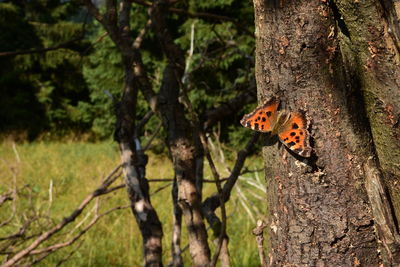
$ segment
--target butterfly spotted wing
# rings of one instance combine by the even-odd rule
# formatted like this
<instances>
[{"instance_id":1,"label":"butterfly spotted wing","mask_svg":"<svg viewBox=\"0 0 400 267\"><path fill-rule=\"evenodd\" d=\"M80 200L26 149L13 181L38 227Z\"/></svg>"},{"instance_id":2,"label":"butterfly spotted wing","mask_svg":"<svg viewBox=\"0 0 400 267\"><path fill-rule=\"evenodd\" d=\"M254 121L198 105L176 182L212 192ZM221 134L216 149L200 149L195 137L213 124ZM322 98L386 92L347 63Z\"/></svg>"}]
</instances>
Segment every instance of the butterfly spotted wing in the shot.
<instances>
[{"instance_id":1,"label":"butterfly spotted wing","mask_svg":"<svg viewBox=\"0 0 400 267\"><path fill-rule=\"evenodd\" d=\"M283 124L278 136L281 142L290 149L299 155L303 157L310 157L312 149L309 144L309 133L307 129L308 127L308 121L303 113L298 112L296 113L290 113L290 118Z\"/></svg>"},{"instance_id":2,"label":"butterfly spotted wing","mask_svg":"<svg viewBox=\"0 0 400 267\"><path fill-rule=\"evenodd\" d=\"M257 131L263 132L267 132L271 131L275 126L277 120L278 112L277 110L279 105L279 101L275 98L271 98L271 99L265 102L261 106L257 107L254 111L246 115L242 118L241 123L244 127L247 127Z\"/></svg>"}]
</instances>

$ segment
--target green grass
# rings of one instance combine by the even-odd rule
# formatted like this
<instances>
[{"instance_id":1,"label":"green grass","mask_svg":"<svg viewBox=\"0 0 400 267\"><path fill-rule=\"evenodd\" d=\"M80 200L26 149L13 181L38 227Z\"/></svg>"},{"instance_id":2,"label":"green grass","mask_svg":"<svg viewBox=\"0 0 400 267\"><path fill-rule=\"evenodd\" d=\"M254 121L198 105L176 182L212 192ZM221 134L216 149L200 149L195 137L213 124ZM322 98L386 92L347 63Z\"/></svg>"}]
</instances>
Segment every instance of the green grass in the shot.
<instances>
[{"instance_id":1,"label":"green grass","mask_svg":"<svg viewBox=\"0 0 400 267\"><path fill-rule=\"evenodd\" d=\"M31 234L39 232L43 227L56 224L72 212L87 195L100 185L101 181L120 161L116 143L111 142L93 143L72 143L43 142L14 145L10 142L3 142L0 146L0 194L9 190L16 183L17 187L30 184L19 193L15 215L9 224L0 228L0 238L16 232L31 214L46 215L46 219L42 219L32 225ZM74 253L64 266L140 266L142 262L142 251L141 236L130 209L124 209L111 213L103 218L80 239L70 247L64 248L46 258L39 266L53 266L72 252ZM262 173L250 173L245 175L247 178L238 181L238 185L247 200L243 200L237 193L237 189L233 189L231 201L227 204L229 247L233 266L259 266L256 244L251 232L255 224L252 217L259 218L265 211L265 200L254 197L252 193L263 196L262 191L247 183L250 180L263 187ZM164 234L163 247L163 260L166 265L170 259L170 254L172 211L170 187L152 195L152 202L162 222ZM173 174L171 163L166 157L150 154L147 169L147 178L172 178ZM51 239L51 243L63 240L79 231L76 227L78 223L83 221L81 228L93 218L94 210L93 202L76 221ZM125 188L99 198L99 213L114 207L128 204ZM12 204L10 200L0 207L0 224L12 215ZM261 168L262 160L256 157L248 161L251 169ZM215 186L207 183L204 188L204 198L216 191ZM188 244L185 227L183 227L182 247ZM151 183L151 193L166 183ZM221 164L217 162L222 176L229 174ZM185 250L184 257L186 264L190 265L189 251ZM212 232L209 232L209 244L213 250ZM211 180L210 171L206 169L206 178ZM114 185L123 183L122 176ZM251 216L244 207L243 202L251 212ZM0 262L4 261L4 256L0 255Z\"/></svg>"}]
</instances>

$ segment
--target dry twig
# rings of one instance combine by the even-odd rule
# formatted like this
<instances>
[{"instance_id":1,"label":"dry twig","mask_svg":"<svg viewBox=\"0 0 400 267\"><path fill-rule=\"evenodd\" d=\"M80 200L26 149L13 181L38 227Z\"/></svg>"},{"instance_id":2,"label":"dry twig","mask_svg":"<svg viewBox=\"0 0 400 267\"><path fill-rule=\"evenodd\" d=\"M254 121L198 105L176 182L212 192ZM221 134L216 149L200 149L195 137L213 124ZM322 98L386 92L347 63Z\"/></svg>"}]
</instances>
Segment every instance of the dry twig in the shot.
<instances>
[{"instance_id":1,"label":"dry twig","mask_svg":"<svg viewBox=\"0 0 400 267\"><path fill-rule=\"evenodd\" d=\"M252 230L254 236L255 234L256 238L259 256L260 258L260 263L262 267L266 267L268 266L266 262L263 244L264 239L263 235L263 231L266 226L265 222L262 220L258 220L257 222L257 226Z\"/></svg>"},{"instance_id":2,"label":"dry twig","mask_svg":"<svg viewBox=\"0 0 400 267\"><path fill-rule=\"evenodd\" d=\"M220 179L220 177L217 171L211 156L204 133L200 133L200 139L203 145L204 152L206 157L208 161L214 178L218 193L220 203L221 213L221 226L219 230L220 231L219 235L218 244L217 248L211 262L210 266L216 266L216 263L222 248L223 242L226 237L226 217L225 202L222 190Z\"/></svg>"}]
</instances>

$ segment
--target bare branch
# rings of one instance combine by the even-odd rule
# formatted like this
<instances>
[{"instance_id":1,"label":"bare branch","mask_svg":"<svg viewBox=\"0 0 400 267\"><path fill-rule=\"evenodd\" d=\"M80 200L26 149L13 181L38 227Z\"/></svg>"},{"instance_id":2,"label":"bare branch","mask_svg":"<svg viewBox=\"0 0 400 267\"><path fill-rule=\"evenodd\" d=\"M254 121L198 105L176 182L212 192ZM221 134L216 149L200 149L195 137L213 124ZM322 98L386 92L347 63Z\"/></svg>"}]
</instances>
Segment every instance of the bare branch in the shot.
<instances>
[{"instance_id":1,"label":"bare branch","mask_svg":"<svg viewBox=\"0 0 400 267\"><path fill-rule=\"evenodd\" d=\"M245 105L253 102L256 98L255 92L252 94L253 90L249 89L249 90L235 97L228 101L223 103L219 106L213 109L206 111L204 126L203 128L206 130L210 129L213 125L227 116L235 113Z\"/></svg>"},{"instance_id":2,"label":"bare branch","mask_svg":"<svg viewBox=\"0 0 400 267\"><path fill-rule=\"evenodd\" d=\"M12 209L12 214L7 217L6 221L0 223L0 227L6 225L11 222L15 215L16 214L17 206L16 202L18 190L17 187L17 170L16 170L12 167L10 167L13 179L13 187L11 190ZM17 161L20 162L18 153L15 147L14 149L15 154L16 152ZM24 185L23 189L25 187Z\"/></svg>"},{"instance_id":3,"label":"bare branch","mask_svg":"<svg viewBox=\"0 0 400 267\"><path fill-rule=\"evenodd\" d=\"M156 189L155 191L150 194L153 195L165 189L166 188L167 188L173 184L171 183L169 183Z\"/></svg>"},{"instance_id":4,"label":"bare branch","mask_svg":"<svg viewBox=\"0 0 400 267\"><path fill-rule=\"evenodd\" d=\"M58 262L55 266L56 267L60 266L65 262L69 260L73 255L74 254L78 251L79 251L79 249L83 243L83 241L81 241L69 254Z\"/></svg>"},{"instance_id":5,"label":"bare branch","mask_svg":"<svg viewBox=\"0 0 400 267\"><path fill-rule=\"evenodd\" d=\"M1 267L9 267L14 265L22 259L28 255L36 248L45 241L52 237L55 234L61 230L67 225L75 220L82 212L91 201L96 197L103 194L107 191L107 188L119 177L115 175L121 166L120 165L114 169L106 178L100 186L100 187L95 190L83 200L78 208L74 211L67 217L66 217L59 223L55 226L49 230L40 235L36 240L27 247L16 254L10 259L5 262Z\"/></svg>"},{"instance_id":6,"label":"bare branch","mask_svg":"<svg viewBox=\"0 0 400 267\"><path fill-rule=\"evenodd\" d=\"M17 233L9 235L10 236L0 237L0 241L9 240L17 238L22 237L24 236L26 231L31 224L38 219L35 217L25 222L24 223L20 228ZM0 251L2 251L1 248Z\"/></svg>"},{"instance_id":7,"label":"bare branch","mask_svg":"<svg viewBox=\"0 0 400 267\"><path fill-rule=\"evenodd\" d=\"M144 36L150 28L153 20L149 19L146 24L144 28L142 28L138 35L135 39L133 43L132 48L136 50L137 49L139 49L141 45L144 38Z\"/></svg>"},{"instance_id":8,"label":"bare branch","mask_svg":"<svg viewBox=\"0 0 400 267\"><path fill-rule=\"evenodd\" d=\"M106 194L110 193L112 192L126 187L126 184L121 184L119 185L108 189L103 193Z\"/></svg>"},{"instance_id":9,"label":"bare branch","mask_svg":"<svg viewBox=\"0 0 400 267\"><path fill-rule=\"evenodd\" d=\"M157 179L156 178L152 179L148 179L149 182L172 182L175 180L173 179L161 178ZM204 179L203 181L207 183L217 183L215 182L217 181L213 180ZM224 179L219 179L220 184L221 183L226 181L230 178L222 178Z\"/></svg>"},{"instance_id":10,"label":"bare branch","mask_svg":"<svg viewBox=\"0 0 400 267\"><path fill-rule=\"evenodd\" d=\"M123 209L128 208L130 208L130 204L125 206L121 206L115 207L99 215L96 215L88 225L84 228L76 235L71 239L67 241L49 246L47 247L34 250L33 250L28 254L33 255L40 254L49 252L53 252L61 248L72 245L75 241L76 241L83 235L98 222L99 219L105 216L114 211Z\"/></svg>"},{"instance_id":11,"label":"bare branch","mask_svg":"<svg viewBox=\"0 0 400 267\"><path fill-rule=\"evenodd\" d=\"M223 241L226 237L226 217L225 202L224 197L222 192L222 188L220 182L220 177L217 171L208 148L207 141L204 135L201 131L200 135L200 139L203 145L204 152L207 159L209 163L216 185L218 193L220 203L219 203L221 210L221 222L220 229L214 229L213 228L214 232L219 232L219 239L217 248L210 264L210 266L215 266L219 256L223 242Z\"/></svg>"},{"instance_id":12,"label":"bare branch","mask_svg":"<svg viewBox=\"0 0 400 267\"><path fill-rule=\"evenodd\" d=\"M236 161L230 176L229 177L227 183L224 185L223 190L225 201L227 201L227 199L226 199L229 195L240 173L245 161L247 157L251 153L254 146L260 135L260 133L256 132L255 134L254 132L252 137L246 145L246 147L242 150L238 152Z\"/></svg>"},{"instance_id":13,"label":"bare branch","mask_svg":"<svg viewBox=\"0 0 400 267\"><path fill-rule=\"evenodd\" d=\"M152 117L154 114L155 113L151 110L149 110L137 124L135 130L135 136L138 137L141 132L142 132L144 127L147 123Z\"/></svg>"},{"instance_id":14,"label":"bare branch","mask_svg":"<svg viewBox=\"0 0 400 267\"><path fill-rule=\"evenodd\" d=\"M233 169L227 181L222 188L222 192L223 198L225 202L229 200L231 193L232 189L236 182L246 159L249 154L250 154L252 149L260 134L260 133L256 132L243 150L239 151L237 155L237 159ZM220 203L220 198L218 194L214 194L209 197L204 201L202 205L204 214L208 221L211 225L219 223L219 219L215 216L214 211L219 207Z\"/></svg>"},{"instance_id":15,"label":"bare branch","mask_svg":"<svg viewBox=\"0 0 400 267\"><path fill-rule=\"evenodd\" d=\"M160 121L152 136L151 137L148 141L146 145L144 146L143 151L144 151L148 150L152 142L159 133L160 130L162 125L162 122Z\"/></svg>"},{"instance_id":16,"label":"bare branch","mask_svg":"<svg viewBox=\"0 0 400 267\"><path fill-rule=\"evenodd\" d=\"M13 200L13 190L10 189L10 190L5 193L1 195L0 196L0 206L6 202L7 201Z\"/></svg>"}]
</instances>

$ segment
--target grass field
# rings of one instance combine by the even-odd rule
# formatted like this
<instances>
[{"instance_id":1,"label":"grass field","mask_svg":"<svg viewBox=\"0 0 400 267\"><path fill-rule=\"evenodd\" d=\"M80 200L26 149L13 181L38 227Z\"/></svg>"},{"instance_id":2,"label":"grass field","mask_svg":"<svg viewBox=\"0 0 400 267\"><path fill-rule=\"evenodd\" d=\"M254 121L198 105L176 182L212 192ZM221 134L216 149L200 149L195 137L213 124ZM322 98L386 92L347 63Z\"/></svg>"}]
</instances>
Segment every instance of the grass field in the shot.
<instances>
[{"instance_id":1,"label":"grass field","mask_svg":"<svg viewBox=\"0 0 400 267\"><path fill-rule=\"evenodd\" d=\"M0 195L16 185L19 188L29 185L19 192L14 211L11 200L0 206L0 223L9 220L8 224L0 228L0 238L17 232L28 218L40 213L44 218L32 225L29 234L37 234L45 228L58 223L66 216L70 214L89 193L99 186L102 180L120 162L116 144L110 141L99 143L47 143L43 142L18 144L7 142L0 143ZM123 209L111 213L101 219L89 231L73 244L52 254L38 265L43 266L54 266L73 252L68 261L64 262L63 266L138 266L142 265L141 237L130 209ZM233 266L259 266L256 243L251 231L255 225L255 219L260 218L265 211L263 172L252 172L244 175L240 179L227 206L229 246ZM165 265L170 261L170 252L172 212L170 185L152 196L152 202L163 224L164 237L163 246L163 257ZM172 178L173 173L170 161L164 156L150 154L147 174L147 178ZM67 239L75 234L90 221L96 211L93 202L77 220L51 239L48 244ZM103 212L117 206L124 206L128 204L125 188L100 197L98 212ZM262 165L261 157L255 157L247 161L249 169L260 169ZM216 191L213 184L205 184L204 198ZM228 174L225 164L218 163L222 178ZM163 183L151 183L151 193L167 184ZM185 250L184 254L185 262L190 266L189 251ZM182 247L187 246L187 238L184 230L182 243ZM212 234L209 231L209 243L213 250ZM212 179L207 168L206 170L206 179ZM122 176L114 185L123 183ZM0 262L4 261L4 256L0 254Z\"/></svg>"}]
</instances>

